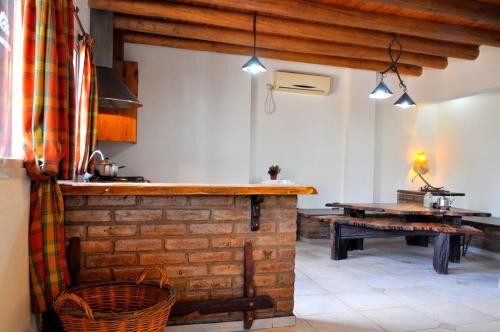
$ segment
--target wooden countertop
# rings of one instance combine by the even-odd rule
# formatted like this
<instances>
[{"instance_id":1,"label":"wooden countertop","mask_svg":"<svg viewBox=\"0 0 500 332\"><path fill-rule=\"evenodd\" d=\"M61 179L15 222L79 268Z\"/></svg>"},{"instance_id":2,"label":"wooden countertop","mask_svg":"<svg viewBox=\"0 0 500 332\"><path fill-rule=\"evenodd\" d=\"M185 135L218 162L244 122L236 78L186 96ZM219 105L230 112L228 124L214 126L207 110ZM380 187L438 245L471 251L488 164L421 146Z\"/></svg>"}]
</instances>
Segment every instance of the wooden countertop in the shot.
<instances>
[{"instance_id":1,"label":"wooden countertop","mask_svg":"<svg viewBox=\"0 0 500 332\"><path fill-rule=\"evenodd\" d=\"M313 187L296 185L287 185L235 184L205 184L171 183L103 183L91 182L91 183L67 181L58 181L63 195L139 195L158 196L165 195L169 196L178 195L312 195L317 194L317 190Z\"/></svg>"},{"instance_id":2,"label":"wooden countertop","mask_svg":"<svg viewBox=\"0 0 500 332\"><path fill-rule=\"evenodd\" d=\"M382 203L329 203L331 204L326 204L327 206L343 208L347 208L355 210L360 210L387 213L397 215L416 215L439 216L467 216L490 217L491 213L456 208L452 208L448 210L442 210L430 208L424 208L421 204L401 203L392 204Z\"/></svg>"}]
</instances>

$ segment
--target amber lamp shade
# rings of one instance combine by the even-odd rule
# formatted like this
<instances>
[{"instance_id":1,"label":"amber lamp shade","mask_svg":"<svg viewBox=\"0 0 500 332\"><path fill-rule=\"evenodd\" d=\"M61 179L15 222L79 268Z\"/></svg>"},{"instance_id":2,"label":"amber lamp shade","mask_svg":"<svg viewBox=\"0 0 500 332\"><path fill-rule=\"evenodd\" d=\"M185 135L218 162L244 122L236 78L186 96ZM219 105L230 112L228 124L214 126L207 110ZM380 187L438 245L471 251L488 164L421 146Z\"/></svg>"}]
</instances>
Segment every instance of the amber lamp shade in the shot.
<instances>
[{"instance_id":1,"label":"amber lamp shade","mask_svg":"<svg viewBox=\"0 0 500 332\"><path fill-rule=\"evenodd\" d=\"M425 153L421 151L418 151L415 160L413 164L413 169L417 174L422 175L423 175L429 172L428 159Z\"/></svg>"}]
</instances>

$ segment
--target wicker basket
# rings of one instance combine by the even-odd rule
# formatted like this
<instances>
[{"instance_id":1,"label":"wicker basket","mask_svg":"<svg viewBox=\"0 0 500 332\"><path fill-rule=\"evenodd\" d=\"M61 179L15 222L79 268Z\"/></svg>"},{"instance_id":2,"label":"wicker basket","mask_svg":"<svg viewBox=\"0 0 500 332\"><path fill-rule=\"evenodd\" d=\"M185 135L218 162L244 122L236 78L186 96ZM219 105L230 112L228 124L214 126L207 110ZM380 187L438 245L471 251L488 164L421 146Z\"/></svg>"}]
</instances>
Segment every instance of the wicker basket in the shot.
<instances>
[{"instance_id":1,"label":"wicker basket","mask_svg":"<svg viewBox=\"0 0 500 332\"><path fill-rule=\"evenodd\" d=\"M167 273L163 268L157 267L144 271L139 275L136 282L116 281L99 283L73 288L62 293L54 303L54 308L61 320L65 331L90 332L106 331L121 332L125 331L144 332L163 332L176 297L175 291L170 284ZM162 275L158 285L148 282L143 282L147 274L155 269Z\"/></svg>"}]
</instances>

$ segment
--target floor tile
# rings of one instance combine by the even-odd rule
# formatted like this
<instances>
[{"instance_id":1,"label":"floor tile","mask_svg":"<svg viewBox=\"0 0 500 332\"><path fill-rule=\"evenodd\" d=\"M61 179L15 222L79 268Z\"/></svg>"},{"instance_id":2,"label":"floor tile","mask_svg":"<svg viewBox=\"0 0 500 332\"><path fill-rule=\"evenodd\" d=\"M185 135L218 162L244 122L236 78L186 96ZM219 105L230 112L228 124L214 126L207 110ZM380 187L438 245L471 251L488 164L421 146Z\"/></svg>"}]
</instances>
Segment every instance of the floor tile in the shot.
<instances>
[{"instance_id":1,"label":"floor tile","mask_svg":"<svg viewBox=\"0 0 500 332\"><path fill-rule=\"evenodd\" d=\"M338 299L332 295L311 295L307 296L295 296L295 303L294 312L297 312L301 317L310 315L327 314L332 313L352 311L348 306L343 303Z\"/></svg>"},{"instance_id":2,"label":"floor tile","mask_svg":"<svg viewBox=\"0 0 500 332\"><path fill-rule=\"evenodd\" d=\"M336 277L340 276L340 272L338 267L334 266L324 266L318 265L318 266L299 269L301 272L309 278L315 280L313 279L327 278Z\"/></svg>"},{"instance_id":3,"label":"floor tile","mask_svg":"<svg viewBox=\"0 0 500 332\"><path fill-rule=\"evenodd\" d=\"M338 332L374 332L385 331L377 325L360 314L355 312L348 312L346 313L331 314L325 315L305 316L304 318L317 332L329 332L333 331Z\"/></svg>"},{"instance_id":4,"label":"floor tile","mask_svg":"<svg viewBox=\"0 0 500 332\"><path fill-rule=\"evenodd\" d=\"M440 328L439 327L435 329L429 329L414 331L415 332L445 332L455 331L457 330L453 329Z\"/></svg>"},{"instance_id":5,"label":"floor tile","mask_svg":"<svg viewBox=\"0 0 500 332\"><path fill-rule=\"evenodd\" d=\"M311 279L302 272L298 269L296 267L295 272L295 279L296 281L303 280L308 280Z\"/></svg>"},{"instance_id":6,"label":"floor tile","mask_svg":"<svg viewBox=\"0 0 500 332\"><path fill-rule=\"evenodd\" d=\"M458 284L456 283L452 285L434 286L430 288L434 293L440 294L444 296L453 298L460 301L467 301L483 299L491 298L496 297L500 297L500 289L489 289L473 287L469 284Z\"/></svg>"},{"instance_id":7,"label":"floor tile","mask_svg":"<svg viewBox=\"0 0 500 332\"><path fill-rule=\"evenodd\" d=\"M338 293L335 296L345 303L350 307L355 310L364 310L379 309L399 307L403 305L402 303L395 299L390 297L382 290L370 290L368 291L361 291Z\"/></svg>"},{"instance_id":8,"label":"floor tile","mask_svg":"<svg viewBox=\"0 0 500 332\"><path fill-rule=\"evenodd\" d=\"M446 304L437 304L413 307L414 309L421 313L438 321L441 323L459 325L470 324L495 320L495 318L491 316L459 303L448 303Z\"/></svg>"},{"instance_id":9,"label":"floor tile","mask_svg":"<svg viewBox=\"0 0 500 332\"><path fill-rule=\"evenodd\" d=\"M496 332L500 331L500 321L493 321L495 322L490 322L458 326L456 330L458 332Z\"/></svg>"},{"instance_id":10,"label":"floor tile","mask_svg":"<svg viewBox=\"0 0 500 332\"><path fill-rule=\"evenodd\" d=\"M404 288L390 289L385 291L385 294L391 298L405 305L414 306L447 302L456 302L454 298L447 296L446 292L442 293L437 293L432 291L431 287L411 287L409 288Z\"/></svg>"},{"instance_id":11,"label":"floor tile","mask_svg":"<svg viewBox=\"0 0 500 332\"><path fill-rule=\"evenodd\" d=\"M301 280L295 282L295 295L299 296L302 295L311 295L328 294L328 291L316 283L315 281L311 280Z\"/></svg>"},{"instance_id":12,"label":"floor tile","mask_svg":"<svg viewBox=\"0 0 500 332\"><path fill-rule=\"evenodd\" d=\"M439 322L420 313L408 307L401 307L399 308L395 308L378 310L364 311L360 313L379 325L387 331L401 332L435 328L439 327Z\"/></svg>"},{"instance_id":13,"label":"floor tile","mask_svg":"<svg viewBox=\"0 0 500 332\"><path fill-rule=\"evenodd\" d=\"M329 292L333 294L341 292L364 291L369 291L372 287L368 283L361 281L356 278L352 277L351 278L341 277L335 276L335 277L316 279L314 281L323 288Z\"/></svg>"},{"instance_id":14,"label":"floor tile","mask_svg":"<svg viewBox=\"0 0 500 332\"><path fill-rule=\"evenodd\" d=\"M257 330L255 331L262 332L315 332L315 331L312 326L308 324L305 320L298 318L296 320L296 324L295 326L285 327L280 327L269 329L265 329Z\"/></svg>"},{"instance_id":15,"label":"floor tile","mask_svg":"<svg viewBox=\"0 0 500 332\"><path fill-rule=\"evenodd\" d=\"M479 311L494 317L498 319L500 319L500 298L495 298L491 299L488 299L471 301L466 303L469 306Z\"/></svg>"}]
</instances>

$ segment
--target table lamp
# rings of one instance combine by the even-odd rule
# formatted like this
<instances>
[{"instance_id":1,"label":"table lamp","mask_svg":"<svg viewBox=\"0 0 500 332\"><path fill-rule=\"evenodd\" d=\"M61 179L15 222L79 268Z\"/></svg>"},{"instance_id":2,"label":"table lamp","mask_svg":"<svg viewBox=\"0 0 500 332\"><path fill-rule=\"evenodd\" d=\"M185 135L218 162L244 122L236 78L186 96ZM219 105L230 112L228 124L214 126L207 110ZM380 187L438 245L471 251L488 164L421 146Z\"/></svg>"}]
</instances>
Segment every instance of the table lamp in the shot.
<instances>
[{"instance_id":1,"label":"table lamp","mask_svg":"<svg viewBox=\"0 0 500 332\"><path fill-rule=\"evenodd\" d=\"M423 176L423 175L428 173L429 171L428 159L426 155L423 151L418 151L414 162L412 167L416 174L412 181L413 182L417 176L421 178L422 180L426 185L423 187L421 187L421 191L438 191L443 189L443 187L435 187L430 184Z\"/></svg>"}]
</instances>

